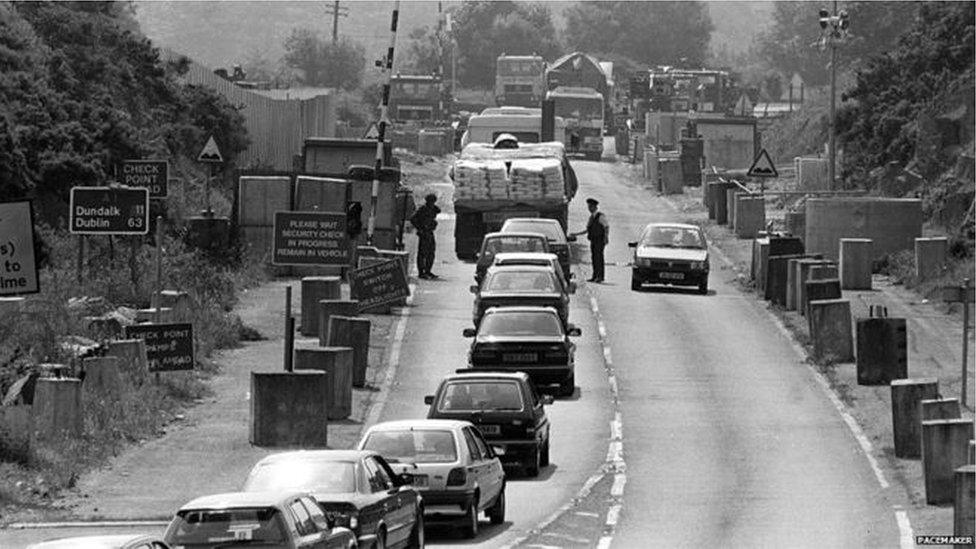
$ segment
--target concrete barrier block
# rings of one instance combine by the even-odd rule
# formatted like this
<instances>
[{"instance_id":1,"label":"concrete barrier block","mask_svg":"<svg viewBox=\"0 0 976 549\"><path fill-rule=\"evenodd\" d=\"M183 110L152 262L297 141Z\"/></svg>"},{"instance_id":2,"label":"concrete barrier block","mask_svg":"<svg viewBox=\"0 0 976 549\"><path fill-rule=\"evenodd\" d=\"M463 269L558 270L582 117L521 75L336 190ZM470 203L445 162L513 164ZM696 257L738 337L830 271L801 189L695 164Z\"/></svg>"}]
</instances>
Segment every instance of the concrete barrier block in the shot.
<instances>
[{"instance_id":1,"label":"concrete barrier block","mask_svg":"<svg viewBox=\"0 0 976 549\"><path fill-rule=\"evenodd\" d=\"M922 460L926 500L929 505L939 505L952 503L954 498L954 470L965 465L968 441L974 437L973 419L948 419L922 421Z\"/></svg>"},{"instance_id":2,"label":"concrete barrier block","mask_svg":"<svg viewBox=\"0 0 976 549\"><path fill-rule=\"evenodd\" d=\"M301 279L301 312L300 333L305 336L314 336L318 334L319 302L323 300L336 300L341 299L341 278L336 276L308 276Z\"/></svg>"},{"instance_id":3,"label":"concrete barrier block","mask_svg":"<svg viewBox=\"0 0 976 549\"><path fill-rule=\"evenodd\" d=\"M683 194L684 183L680 158L667 157L665 158L660 158L658 162L658 169L660 173L660 190L664 195Z\"/></svg>"},{"instance_id":4,"label":"concrete barrier block","mask_svg":"<svg viewBox=\"0 0 976 549\"><path fill-rule=\"evenodd\" d=\"M328 436L328 373L319 371L302 371L298 372L251 373L251 400L249 441L252 445L266 447L326 448Z\"/></svg>"},{"instance_id":5,"label":"concrete barrier block","mask_svg":"<svg viewBox=\"0 0 976 549\"><path fill-rule=\"evenodd\" d=\"M36 383L31 418L32 425L31 442L32 448L38 441L51 439L63 435L74 437L80 436L83 428L83 410L82 381L77 379L53 378L39 378Z\"/></svg>"},{"instance_id":6,"label":"concrete barrier block","mask_svg":"<svg viewBox=\"0 0 976 549\"><path fill-rule=\"evenodd\" d=\"M838 260L839 242L841 238L868 238L873 240L873 260L877 261L894 252L912 249L914 238L920 237L924 218L920 199L898 199L874 197L840 198L809 198L806 202L806 222L804 242L810 252L823 254L826 259Z\"/></svg>"},{"instance_id":7,"label":"concrete barrier block","mask_svg":"<svg viewBox=\"0 0 976 549\"><path fill-rule=\"evenodd\" d=\"M82 387L84 402L109 401L118 399L122 390L120 370L121 359L114 357L93 357L82 360L82 366L84 374Z\"/></svg>"},{"instance_id":8,"label":"concrete barrier block","mask_svg":"<svg viewBox=\"0 0 976 549\"><path fill-rule=\"evenodd\" d=\"M907 378L908 357L907 346L907 331L906 320L901 318L868 318L856 320L856 359L857 379L858 385L889 385L893 380Z\"/></svg>"},{"instance_id":9,"label":"concrete barrier block","mask_svg":"<svg viewBox=\"0 0 976 549\"><path fill-rule=\"evenodd\" d=\"M794 274L795 284L794 288L796 309L802 316L806 316L806 283L810 277L810 271L814 266L831 264L830 260L816 259L808 255L806 259L799 259L795 264L796 270Z\"/></svg>"},{"instance_id":10,"label":"concrete barrier block","mask_svg":"<svg viewBox=\"0 0 976 549\"><path fill-rule=\"evenodd\" d=\"M32 427L31 419L32 405L10 405L8 406L0 406L0 438L3 442L8 459L13 458L29 458Z\"/></svg>"},{"instance_id":11,"label":"concrete barrier block","mask_svg":"<svg viewBox=\"0 0 976 549\"><path fill-rule=\"evenodd\" d=\"M968 464L954 470L954 491L953 536L976 536L976 496L976 466ZM959 544L955 547L964 547Z\"/></svg>"},{"instance_id":12,"label":"concrete barrier block","mask_svg":"<svg viewBox=\"0 0 976 549\"><path fill-rule=\"evenodd\" d=\"M798 262L804 260L801 258L792 258L787 261L787 274L785 305L784 306L786 310L796 310L797 306L797 279L798 271L797 266Z\"/></svg>"},{"instance_id":13,"label":"concrete barrier block","mask_svg":"<svg viewBox=\"0 0 976 549\"><path fill-rule=\"evenodd\" d=\"M809 307L810 335L813 345L813 353L816 358L836 362L847 362L853 360L853 344L850 305L849 300L842 299L810 300Z\"/></svg>"},{"instance_id":14,"label":"concrete barrier block","mask_svg":"<svg viewBox=\"0 0 976 549\"><path fill-rule=\"evenodd\" d=\"M774 304L784 306L787 287L787 270L790 260L803 258L803 255L779 255L777 256L770 256L767 261L767 266L765 272L764 298Z\"/></svg>"},{"instance_id":15,"label":"concrete barrier block","mask_svg":"<svg viewBox=\"0 0 976 549\"><path fill-rule=\"evenodd\" d=\"M11 318L16 314L23 312L26 301L26 298L22 297L0 297L0 318L7 319Z\"/></svg>"},{"instance_id":16,"label":"concrete barrier block","mask_svg":"<svg viewBox=\"0 0 976 549\"><path fill-rule=\"evenodd\" d=\"M717 182L710 185L710 190L713 194L712 201L715 211L714 218L717 225L724 225L728 223L727 191L735 184L723 182Z\"/></svg>"},{"instance_id":17,"label":"concrete barrier block","mask_svg":"<svg viewBox=\"0 0 976 549\"><path fill-rule=\"evenodd\" d=\"M736 194L735 199L734 230L736 235L740 238L753 238L761 231L765 229L766 220L765 215L765 199L761 196L752 196L745 194Z\"/></svg>"},{"instance_id":18,"label":"concrete barrier block","mask_svg":"<svg viewBox=\"0 0 976 549\"><path fill-rule=\"evenodd\" d=\"M814 280L824 280L839 279L839 271L838 266L834 263L828 263L816 264L811 266L807 281Z\"/></svg>"},{"instance_id":19,"label":"concrete barrier block","mask_svg":"<svg viewBox=\"0 0 976 549\"><path fill-rule=\"evenodd\" d=\"M865 290L870 290L872 286L873 243L872 239L854 238L841 238L840 243L840 276L842 289Z\"/></svg>"},{"instance_id":20,"label":"concrete barrier block","mask_svg":"<svg viewBox=\"0 0 976 549\"><path fill-rule=\"evenodd\" d=\"M804 284L805 288L805 294L804 299L807 316L809 316L809 303L816 300L829 300L840 299L842 296L839 279L811 280L808 278Z\"/></svg>"},{"instance_id":21,"label":"concrete barrier block","mask_svg":"<svg viewBox=\"0 0 976 549\"><path fill-rule=\"evenodd\" d=\"M173 309L166 307L160 307L158 321L157 318L157 308L136 309L136 323L169 323L173 322Z\"/></svg>"},{"instance_id":22,"label":"concrete barrier block","mask_svg":"<svg viewBox=\"0 0 976 549\"><path fill-rule=\"evenodd\" d=\"M944 237L933 237L929 238L914 238L915 260L915 274L918 279L922 280L938 276L943 272L946 266L946 261L948 253L948 238Z\"/></svg>"},{"instance_id":23,"label":"concrete barrier block","mask_svg":"<svg viewBox=\"0 0 976 549\"><path fill-rule=\"evenodd\" d=\"M968 444L967 463L971 465L976 463L976 440L970 440Z\"/></svg>"},{"instance_id":24,"label":"concrete barrier block","mask_svg":"<svg viewBox=\"0 0 976 549\"><path fill-rule=\"evenodd\" d=\"M160 292L160 305L164 308L169 308L173 311L171 314L174 322L185 322L191 320L191 314L194 306L188 292L183 291L171 290L164 290Z\"/></svg>"},{"instance_id":25,"label":"concrete barrier block","mask_svg":"<svg viewBox=\"0 0 976 549\"><path fill-rule=\"evenodd\" d=\"M759 238L753 240L752 257L750 275L750 279L755 281L757 289L761 292L764 292L764 287L765 279L764 277L769 247L769 239L765 237Z\"/></svg>"},{"instance_id":26,"label":"concrete barrier block","mask_svg":"<svg viewBox=\"0 0 976 549\"><path fill-rule=\"evenodd\" d=\"M959 399L955 398L940 398L936 399L922 399L919 404L920 421L955 419L961 419L961 411Z\"/></svg>"},{"instance_id":27,"label":"concrete barrier block","mask_svg":"<svg viewBox=\"0 0 976 549\"><path fill-rule=\"evenodd\" d=\"M734 231L735 225L735 217L736 213L735 206L737 194L744 193L737 187L731 187L726 192L726 203L727 223L728 227Z\"/></svg>"},{"instance_id":28,"label":"concrete barrier block","mask_svg":"<svg viewBox=\"0 0 976 549\"><path fill-rule=\"evenodd\" d=\"M370 319L355 318L339 316L332 316L329 324L326 345L333 346L351 347L353 351L353 369L352 386L359 388L365 387L368 364L371 324Z\"/></svg>"},{"instance_id":29,"label":"concrete barrier block","mask_svg":"<svg viewBox=\"0 0 976 549\"><path fill-rule=\"evenodd\" d=\"M915 379L900 379L891 381L892 425L895 455L900 458L917 459L921 456L921 426L920 417L921 401L938 398L939 385L936 378L917 378Z\"/></svg>"},{"instance_id":30,"label":"concrete barrier block","mask_svg":"<svg viewBox=\"0 0 976 549\"><path fill-rule=\"evenodd\" d=\"M320 300L319 305L318 331L319 345L324 346L328 345L329 333L329 322L332 316L355 317L359 316L358 308L359 300L329 300Z\"/></svg>"},{"instance_id":31,"label":"concrete barrier block","mask_svg":"<svg viewBox=\"0 0 976 549\"><path fill-rule=\"evenodd\" d=\"M799 211L797 212L785 212L784 216L785 230L788 234L802 238L805 233L805 211Z\"/></svg>"},{"instance_id":32,"label":"concrete barrier block","mask_svg":"<svg viewBox=\"0 0 976 549\"><path fill-rule=\"evenodd\" d=\"M328 382L327 395L328 407L327 416L329 420L347 419L351 414L352 397L353 349L349 347L318 347L316 348L295 349L294 370L316 370L328 373Z\"/></svg>"},{"instance_id":33,"label":"concrete barrier block","mask_svg":"<svg viewBox=\"0 0 976 549\"><path fill-rule=\"evenodd\" d=\"M106 356L114 357L120 359L120 367L121 371L129 374L132 379L138 382L144 381L148 375L148 364L146 350L145 340L141 339L128 339L124 340L109 341Z\"/></svg>"}]
</instances>

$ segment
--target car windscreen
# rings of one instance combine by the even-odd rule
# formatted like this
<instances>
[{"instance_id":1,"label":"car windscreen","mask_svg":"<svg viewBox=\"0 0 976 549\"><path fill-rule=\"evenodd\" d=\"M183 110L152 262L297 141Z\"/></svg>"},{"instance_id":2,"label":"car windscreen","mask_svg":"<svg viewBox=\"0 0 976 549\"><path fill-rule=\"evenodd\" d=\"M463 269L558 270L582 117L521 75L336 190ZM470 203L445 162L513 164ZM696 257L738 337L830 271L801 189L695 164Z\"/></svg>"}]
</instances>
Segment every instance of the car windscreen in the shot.
<instances>
[{"instance_id":1,"label":"car windscreen","mask_svg":"<svg viewBox=\"0 0 976 549\"><path fill-rule=\"evenodd\" d=\"M170 545L192 547L196 545L203 545L243 543L255 544L266 543L282 544L286 541L285 532L279 511L271 507L209 510L194 510L180 511L169 526L165 538Z\"/></svg>"},{"instance_id":2,"label":"car windscreen","mask_svg":"<svg viewBox=\"0 0 976 549\"><path fill-rule=\"evenodd\" d=\"M492 273L484 283L484 290L490 292L517 293L551 293L557 291L556 281L552 273L541 271L505 271Z\"/></svg>"},{"instance_id":3,"label":"car windscreen","mask_svg":"<svg viewBox=\"0 0 976 549\"><path fill-rule=\"evenodd\" d=\"M504 232L511 232L538 233L545 236L550 242L550 244L566 244L566 238L561 226L555 223L550 223L530 221L507 221L504 226Z\"/></svg>"},{"instance_id":4,"label":"car windscreen","mask_svg":"<svg viewBox=\"0 0 976 549\"><path fill-rule=\"evenodd\" d=\"M694 228L656 226L647 228L641 238L641 246L687 248L695 248L699 249L704 248L704 243L698 229Z\"/></svg>"},{"instance_id":5,"label":"car windscreen","mask_svg":"<svg viewBox=\"0 0 976 549\"><path fill-rule=\"evenodd\" d=\"M522 395L518 384L513 381L467 380L447 383L438 404L438 410L442 412L466 412L486 410L505 411L521 411L523 407Z\"/></svg>"},{"instance_id":6,"label":"car windscreen","mask_svg":"<svg viewBox=\"0 0 976 549\"><path fill-rule=\"evenodd\" d=\"M549 252L546 239L542 236L538 237L520 236L505 236L492 238L485 242L484 254L493 254L505 252Z\"/></svg>"},{"instance_id":7,"label":"car windscreen","mask_svg":"<svg viewBox=\"0 0 976 549\"><path fill-rule=\"evenodd\" d=\"M498 312L486 315L482 320L478 330L478 336L510 337L515 336L562 336L562 331L558 316L547 311L541 312Z\"/></svg>"},{"instance_id":8,"label":"car windscreen","mask_svg":"<svg viewBox=\"0 0 976 549\"><path fill-rule=\"evenodd\" d=\"M386 430L370 432L364 443L363 449L377 452L389 462L393 463L402 462L427 463L449 463L457 460L457 450L452 432L445 430L408 430Z\"/></svg>"},{"instance_id":9,"label":"car windscreen","mask_svg":"<svg viewBox=\"0 0 976 549\"><path fill-rule=\"evenodd\" d=\"M355 464L349 461L303 460L301 461L283 461L260 464L253 470L244 485L244 491L296 490L332 493L355 492Z\"/></svg>"}]
</instances>

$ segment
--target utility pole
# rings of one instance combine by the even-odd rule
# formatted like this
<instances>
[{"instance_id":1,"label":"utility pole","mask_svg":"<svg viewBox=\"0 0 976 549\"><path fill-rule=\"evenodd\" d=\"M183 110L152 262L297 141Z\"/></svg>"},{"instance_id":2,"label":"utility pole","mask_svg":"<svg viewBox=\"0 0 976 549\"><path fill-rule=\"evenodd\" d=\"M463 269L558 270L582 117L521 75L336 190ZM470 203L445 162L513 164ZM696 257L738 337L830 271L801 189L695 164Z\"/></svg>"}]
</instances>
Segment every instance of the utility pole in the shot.
<instances>
[{"instance_id":1,"label":"utility pole","mask_svg":"<svg viewBox=\"0 0 976 549\"><path fill-rule=\"evenodd\" d=\"M338 22L340 17L348 17L348 7L344 6L340 6L340 0L334 0L333 5L326 8L326 14L332 16L332 41L333 45L337 44L338 38Z\"/></svg>"},{"instance_id":2,"label":"utility pole","mask_svg":"<svg viewBox=\"0 0 976 549\"><path fill-rule=\"evenodd\" d=\"M835 186L836 155L835 116L836 76L836 49L837 43L842 41L846 38L849 25L848 13L844 10L837 11L837 0L833 0L833 14L824 8L819 9L819 23L822 30L819 43L821 48L830 47L830 93L828 149L828 181L830 190L834 190Z\"/></svg>"}]
</instances>

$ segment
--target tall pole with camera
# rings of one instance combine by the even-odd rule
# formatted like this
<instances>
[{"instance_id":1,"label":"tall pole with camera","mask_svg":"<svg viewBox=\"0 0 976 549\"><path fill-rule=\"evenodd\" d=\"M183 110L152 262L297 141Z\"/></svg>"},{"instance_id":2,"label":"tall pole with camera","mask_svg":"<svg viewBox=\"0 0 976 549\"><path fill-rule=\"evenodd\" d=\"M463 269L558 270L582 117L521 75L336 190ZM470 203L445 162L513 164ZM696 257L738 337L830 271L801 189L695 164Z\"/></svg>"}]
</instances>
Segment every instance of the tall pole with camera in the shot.
<instances>
[{"instance_id":1,"label":"tall pole with camera","mask_svg":"<svg viewBox=\"0 0 976 549\"><path fill-rule=\"evenodd\" d=\"M846 10L837 11L837 0L833 1L833 14L823 7L819 11L819 22L821 29L821 36L819 42L821 49L830 47L830 91L828 153L828 177L829 187L832 191L835 187L836 153L836 117L835 112L836 78L836 50L837 44L846 38L849 25L849 17Z\"/></svg>"}]
</instances>

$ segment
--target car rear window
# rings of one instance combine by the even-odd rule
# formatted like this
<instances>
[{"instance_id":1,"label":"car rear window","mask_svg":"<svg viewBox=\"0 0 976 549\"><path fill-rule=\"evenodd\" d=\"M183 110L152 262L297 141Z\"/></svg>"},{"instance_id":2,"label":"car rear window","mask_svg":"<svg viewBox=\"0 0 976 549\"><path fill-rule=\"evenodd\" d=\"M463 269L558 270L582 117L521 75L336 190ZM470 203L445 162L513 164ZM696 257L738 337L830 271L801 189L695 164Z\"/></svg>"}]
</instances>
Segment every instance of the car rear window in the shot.
<instances>
[{"instance_id":1,"label":"car rear window","mask_svg":"<svg viewBox=\"0 0 976 549\"><path fill-rule=\"evenodd\" d=\"M457 460L457 450L453 433L447 430L383 430L370 433L363 445L363 449L375 451L384 457L388 462L441 463L453 462Z\"/></svg>"},{"instance_id":2,"label":"car rear window","mask_svg":"<svg viewBox=\"0 0 976 549\"><path fill-rule=\"evenodd\" d=\"M641 241L641 245L645 246L687 248L703 248L704 246L699 230L694 228L670 227L655 226L647 229L642 236Z\"/></svg>"},{"instance_id":3,"label":"car rear window","mask_svg":"<svg viewBox=\"0 0 976 549\"><path fill-rule=\"evenodd\" d=\"M304 461L281 461L258 465L251 473L244 485L244 491L295 490L334 493L355 492L355 463L347 461L302 460Z\"/></svg>"},{"instance_id":4,"label":"car rear window","mask_svg":"<svg viewBox=\"0 0 976 549\"><path fill-rule=\"evenodd\" d=\"M251 508L208 510L194 510L180 511L168 527L166 539L173 546L187 546L238 542L259 543L282 543L286 541L285 532L279 510L270 508Z\"/></svg>"},{"instance_id":5,"label":"car rear window","mask_svg":"<svg viewBox=\"0 0 976 549\"><path fill-rule=\"evenodd\" d=\"M491 336L561 336L562 332L559 320L555 313L541 312L499 312L486 315L483 319L478 330L478 335Z\"/></svg>"},{"instance_id":6,"label":"car rear window","mask_svg":"<svg viewBox=\"0 0 976 549\"><path fill-rule=\"evenodd\" d=\"M546 239L542 236L538 237L520 236L505 236L491 238L485 242L485 246L484 253L491 254L506 252L548 252Z\"/></svg>"},{"instance_id":7,"label":"car rear window","mask_svg":"<svg viewBox=\"0 0 976 549\"><path fill-rule=\"evenodd\" d=\"M504 411L523 411L523 403L522 394L518 384L512 381L489 381L464 380L448 382L443 391L437 409L442 412L467 412L487 410Z\"/></svg>"},{"instance_id":8,"label":"car rear window","mask_svg":"<svg viewBox=\"0 0 976 549\"><path fill-rule=\"evenodd\" d=\"M552 273L541 271L508 271L492 273L485 283L485 290L499 292L531 293L536 292L556 292L556 281Z\"/></svg>"},{"instance_id":9,"label":"car rear window","mask_svg":"<svg viewBox=\"0 0 976 549\"><path fill-rule=\"evenodd\" d=\"M510 221L505 223L504 232L514 232L537 233L544 235L551 243L564 244L567 240L561 227L556 223L551 223L528 221Z\"/></svg>"}]
</instances>

